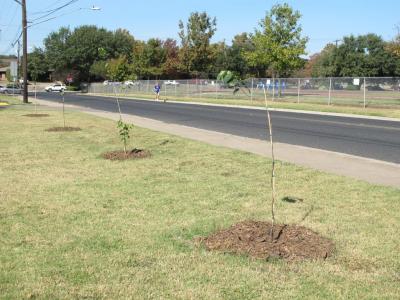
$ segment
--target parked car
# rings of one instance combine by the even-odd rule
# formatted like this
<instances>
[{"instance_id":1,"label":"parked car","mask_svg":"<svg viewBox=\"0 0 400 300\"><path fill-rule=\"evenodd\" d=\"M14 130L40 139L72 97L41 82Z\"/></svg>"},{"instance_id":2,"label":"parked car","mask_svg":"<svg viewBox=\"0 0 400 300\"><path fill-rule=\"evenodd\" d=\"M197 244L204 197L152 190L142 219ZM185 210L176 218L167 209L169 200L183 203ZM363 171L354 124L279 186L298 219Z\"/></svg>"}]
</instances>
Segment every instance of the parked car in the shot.
<instances>
[{"instance_id":1,"label":"parked car","mask_svg":"<svg viewBox=\"0 0 400 300\"><path fill-rule=\"evenodd\" d=\"M121 82L115 82L106 80L106 81L103 82L103 85L107 86L108 85L121 85Z\"/></svg>"},{"instance_id":2,"label":"parked car","mask_svg":"<svg viewBox=\"0 0 400 300\"><path fill-rule=\"evenodd\" d=\"M124 85L129 86L138 86L141 84L139 83L141 82L137 81L128 80L124 82Z\"/></svg>"},{"instance_id":3,"label":"parked car","mask_svg":"<svg viewBox=\"0 0 400 300\"><path fill-rule=\"evenodd\" d=\"M9 84L5 87L2 87L0 90L1 93L6 94L22 94L22 90L20 86L16 84Z\"/></svg>"},{"instance_id":4,"label":"parked car","mask_svg":"<svg viewBox=\"0 0 400 300\"><path fill-rule=\"evenodd\" d=\"M52 84L54 85L47 86L45 89L46 92L62 92L66 90L66 86L62 84Z\"/></svg>"},{"instance_id":5,"label":"parked car","mask_svg":"<svg viewBox=\"0 0 400 300\"><path fill-rule=\"evenodd\" d=\"M180 83L175 80L172 81L170 80L167 81L166 82L165 80L164 85L171 85L178 86L179 84Z\"/></svg>"}]
</instances>

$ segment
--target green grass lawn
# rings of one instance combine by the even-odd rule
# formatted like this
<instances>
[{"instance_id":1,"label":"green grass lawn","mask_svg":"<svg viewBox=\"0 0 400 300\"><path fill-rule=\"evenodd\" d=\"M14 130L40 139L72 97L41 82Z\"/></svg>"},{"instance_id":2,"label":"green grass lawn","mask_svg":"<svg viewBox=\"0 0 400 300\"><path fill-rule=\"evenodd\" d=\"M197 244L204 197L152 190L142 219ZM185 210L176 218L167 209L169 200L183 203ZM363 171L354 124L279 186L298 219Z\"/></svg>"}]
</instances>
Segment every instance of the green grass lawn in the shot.
<instances>
[{"instance_id":1,"label":"green grass lawn","mask_svg":"<svg viewBox=\"0 0 400 300\"><path fill-rule=\"evenodd\" d=\"M400 118L400 110L392 107L385 108L373 107L362 108L362 104L352 106L343 104L339 105L335 104L329 105L321 103L312 103L314 100L303 99L302 101L311 101L311 103L303 102L299 103L293 102L286 102L278 100L269 103L271 108L298 110L339 113L352 114L383 117ZM183 102L193 102L217 104L230 105L236 105L260 107L265 107L265 101L255 100L251 101L242 99L215 98L195 97L191 98L185 97L164 96L162 94L159 99L164 100L164 99ZM147 94L139 94L131 95L121 94L120 96L127 99L137 97L144 99L154 100L154 96ZM108 96L114 96L114 94L91 94L97 96L101 95Z\"/></svg>"},{"instance_id":2,"label":"green grass lawn","mask_svg":"<svg viewBox=\"0 0 400 300\"><path fill-rule=\"evenodd\" d=\"M5 95L0 94L0 103L13 104L22 104L22 100L17 96L13 96Z\"/></svg>"},{"instance_id":3,"label":"green grass lawn","mask_svg":"<svg viewBox=\"0 0 400 300\"><path fill-rule=\"evenodd\" d=\"M120 162L103 160L100 156L104 151L121 149L115 122L83 114L67 112L67 126L80 126L83 131L66 133L49 133L44 129L62 125L61 112L49 111L50 117L35 119L24 117L30 106L13 106L0 110L0 298L9 299L35 298L42 299L100 298L113 299L298 299L311 298L350 299L397 298L400 293L400 252L399 231L400 191L320 172L286 163L278 163L277 188L279 199L288 196L302 198L305 202L293 203L278 200L277 215L280 222L297 223L309 212L302 224L333 240L336 244L335 255L325 261L293 263L278 261L271 262L207 251L193 242L195 237L207 235L217 230L246 219L269 220L270 194L269 175L271 161L260 156L213 146L135 127L132 133L131 146L145 148L152 152L152 158Z\"/></svg>"}]
</instances>

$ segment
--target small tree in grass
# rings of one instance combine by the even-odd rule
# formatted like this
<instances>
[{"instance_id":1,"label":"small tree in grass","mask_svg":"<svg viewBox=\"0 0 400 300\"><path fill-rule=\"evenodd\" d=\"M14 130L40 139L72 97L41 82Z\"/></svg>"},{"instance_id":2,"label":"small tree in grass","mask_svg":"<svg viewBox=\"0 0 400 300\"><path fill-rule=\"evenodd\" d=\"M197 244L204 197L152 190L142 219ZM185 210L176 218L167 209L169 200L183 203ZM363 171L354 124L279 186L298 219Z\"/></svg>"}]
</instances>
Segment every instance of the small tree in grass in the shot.
<instances>
[{"instance_id":1,"label":"small tree in grass","mask_svg":"<svg viewBox=\"0 0 400 300\"><path fill-rule=\"evenodd\" d=\"M62 105L63 121L63 125L64 129L66 127L65 116L65 94L64 90L61 91L62 101Z\"/></svg>"},{"instance_id":2,"label":"small tree in grass","mask_svg":"<svg viewBox=\"0 0 400 300\"><path fill-rule=\"evenodd\" d=\"M274 146L273 137L272 124L268 103L266 90L264 85L263 89L264 93L265 103L267 113L268 131L270 141L271 151L272 162L271 175L271 190L272 194L271 209L271 215L272 223L271 234L271 238L272 240L274 236L275 214L276 191L275 188L275 175L276 177L275 170L275 159Z\"/></svg>"},{"instance_id":3,"label":"small tree in grass","mask_svg":"<svg viewBox=\"0 0 400 300\"><path fill-rule=\"evenodd\" d=\"M271 148L272 164L271 177L272 193L271 214L272 220L271 239L273 239L274 232L275 218L275 204L276 200L275 179L275 158L273 138L272 123L268 103L267 94L264 86L263 88L267 115L268 134L270 142ZM237 79L235 75L230 71L221 71L216 80L221 81L230 88L234 88L233 94L242 89L248 89L244 83L241 80Z\"/></svg>"},{"instance_id":4,"label":"small tree in grass","mask_svg":"<svg viewBox=\"0 0 400 300\"><path fill-rule=\"evenodd\" d=\"M130 131L133 127L133 125L123 122L121 118L117 123L117 127L119 131L120 140L123 142L125 155L127 155L127 143L130 137Z\"/></svg>"}]
</instances>

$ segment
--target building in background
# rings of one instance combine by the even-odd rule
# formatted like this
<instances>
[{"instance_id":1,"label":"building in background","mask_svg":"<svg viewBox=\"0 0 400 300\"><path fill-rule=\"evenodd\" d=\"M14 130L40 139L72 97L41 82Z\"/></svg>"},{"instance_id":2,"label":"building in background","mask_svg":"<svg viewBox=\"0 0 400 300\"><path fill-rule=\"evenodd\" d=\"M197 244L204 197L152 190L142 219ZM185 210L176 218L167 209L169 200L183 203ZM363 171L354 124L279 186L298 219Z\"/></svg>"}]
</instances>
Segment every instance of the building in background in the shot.
<instances>
[{"instance_id":1,"label":"building in background","mask_svg":"<svg viewBox=\"0 0 400 300\"><path fill-rule=\"evenodd\" d=\"M6 75L9 70L11 71L11 65L13 64L17 64L17 58L12 56L0 56L0 81L7 81Z\"/></svg>"}]
</instances>

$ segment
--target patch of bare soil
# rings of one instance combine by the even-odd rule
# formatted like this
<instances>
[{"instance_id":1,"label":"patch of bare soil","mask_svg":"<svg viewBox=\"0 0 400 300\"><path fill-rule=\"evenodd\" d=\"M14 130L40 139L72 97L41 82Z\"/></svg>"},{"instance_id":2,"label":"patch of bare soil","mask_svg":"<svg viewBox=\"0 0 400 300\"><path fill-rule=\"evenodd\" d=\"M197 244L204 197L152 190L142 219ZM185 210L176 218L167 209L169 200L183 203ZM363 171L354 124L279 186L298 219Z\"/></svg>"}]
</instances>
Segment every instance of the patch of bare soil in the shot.
<instances>
[{"instance_id":1,"label":"patch of bare soil","mask_svg":"<svg viewBox=\"0 0 400 300\"><path fill-rule=\"evenodd\" d=\"M22 116L36 118L44 117L48 117L50 115L48 114L27 114Z\"/></svg>"},{"instance_id":2,"label":"patch of bare soil","mask_svg":"<svg viewBox=\"0 0 400 300\"><path fill-rule=\"evenodd\" d=\"M114 151L107 152L102 154L103 159L116 160L123 160L132 159L145 158L151 156L151 154L148 150L136 149L131 150L126 153L122 150Z\"/></svg>"},{"instance_id":3,"label":"patch of bare soil","mask_svg":"<svg viewBox=\"0 0 400 300\"><path fill-rule=\"evenodd\" d=\"M332 241L305 227L294 225L286 225L276 224L274 227L274 235L272 239L271 234L271 223L267 222L249 221L245 221L233 225L229 228L215 233L207 237L199 239L204 244L207 250L214 250L237 254L243 254L262 259L268 259L281 258L290 261L312 260L325 259L332 255L334 249L334 245Z\"/></svg>"},{"instance_id":4,"label":"patch of bare soil","mask_svg":"<svg viewBox=\"0 0 400 300\"><path fill-rule=\"evenodd\" d=\"M50 132L66 132L81 131L81 128L77 127L55 127L51 128L45 130L47 131Z\"/></svg>"}]
</instances>

